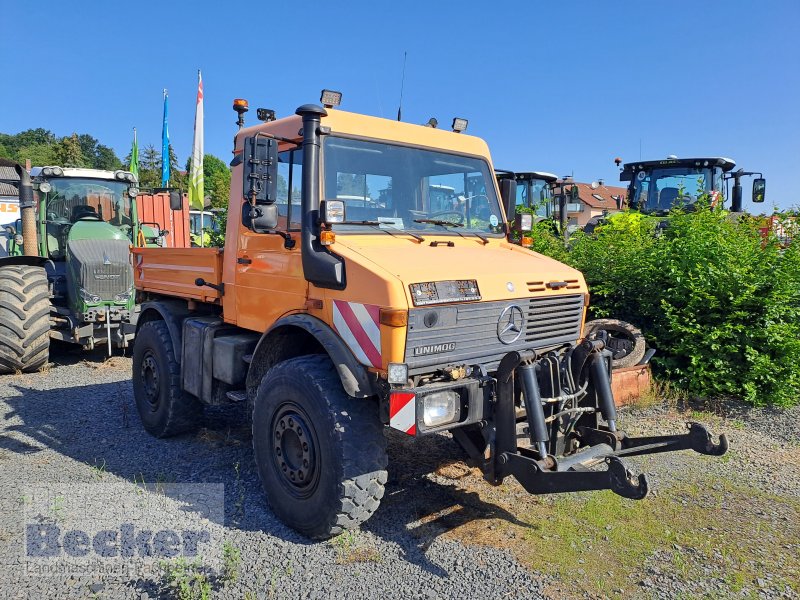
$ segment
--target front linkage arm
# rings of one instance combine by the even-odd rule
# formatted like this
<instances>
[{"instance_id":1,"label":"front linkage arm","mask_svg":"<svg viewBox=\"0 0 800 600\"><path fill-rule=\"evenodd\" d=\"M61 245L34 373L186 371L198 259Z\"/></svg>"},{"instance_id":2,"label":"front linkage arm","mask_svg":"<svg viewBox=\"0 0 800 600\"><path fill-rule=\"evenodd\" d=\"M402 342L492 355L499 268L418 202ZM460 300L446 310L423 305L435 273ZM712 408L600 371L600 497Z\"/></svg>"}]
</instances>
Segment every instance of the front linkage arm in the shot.
<instances>
[{"instance_id":1,"label":"front linkage arm","mask_svg":"<svg viewBox=\"0 0 800 600\"><path fill-rule=\"evenodd\" d=\"M687 434L631 438L616 430L616 414L602 342L584 341L572 356L572 367L576 370L576 362L580 364L579 374L590 378L595 394L597 407L607 425L594 427L578 427L573 435L581 449L564 457L545 455L543 450L549 442L543 414L537 379L532 366L538 357L534 351L510 352L501 361L497 373L494 427L483 455L485 476L491 483L498 484L508 475L515 477L529 493L540 494L608 489L626 498L643 499L649 491L646 475L635 475L625 466L620 457L690 449L702 454L720 456L728 450L726 435L720 435L719 443L715 444L706 428L698 423L689 423ZM516 413L514 397L515 377L519 379L526 411L531 448L517 447ZM608 465L606 470L589 469L602 463Z\"/></svg>"}]
</instances>

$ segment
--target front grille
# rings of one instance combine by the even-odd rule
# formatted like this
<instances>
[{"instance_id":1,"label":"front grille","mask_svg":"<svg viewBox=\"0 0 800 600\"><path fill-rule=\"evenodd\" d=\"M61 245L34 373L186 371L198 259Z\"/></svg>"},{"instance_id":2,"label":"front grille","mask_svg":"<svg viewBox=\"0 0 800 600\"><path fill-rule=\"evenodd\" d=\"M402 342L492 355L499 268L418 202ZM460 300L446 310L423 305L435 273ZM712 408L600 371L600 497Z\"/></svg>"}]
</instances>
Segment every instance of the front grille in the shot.
<instances>
[{"instance_id":1,"label":"front grille","mask_svg":"<svg viewBox=\"0 0 800 600\"><path fill-rule=\"evenodd\" d=\"M584 294L570 294L492 302L484 302L414 309L410 310L405 359L412 374L430 371L432 367L441 367L451 364L481 364L488 370L493 370L505 354L512 350L535 349L540 350L574 342L579 338L584 306ZM505 310L522 314L521 330L517 339L506 344L498 338L498 323Z\"/></svg>"},{"instance_id":2,"label":"front grille","mask_svg":"<svg viewBox=\"0 0 800 600\"><path fill-rule=\"evenodd\" d=\"M90 294L98 296L104 301L113 301L117 294L128 292L133 284L132 268L129 259L129 242L125 240L73 240L68 243L68 262L69 274L74 284L83 289Z\"/></svg>"}]
</instances>

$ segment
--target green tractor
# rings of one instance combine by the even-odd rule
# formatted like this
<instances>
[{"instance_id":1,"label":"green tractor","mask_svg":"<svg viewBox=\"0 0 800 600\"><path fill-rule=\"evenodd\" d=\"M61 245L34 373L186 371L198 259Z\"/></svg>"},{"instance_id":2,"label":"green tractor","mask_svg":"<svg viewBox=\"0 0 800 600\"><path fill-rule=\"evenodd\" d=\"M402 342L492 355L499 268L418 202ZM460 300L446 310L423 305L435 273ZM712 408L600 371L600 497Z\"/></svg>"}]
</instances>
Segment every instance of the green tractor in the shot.
<instances>
[{"instance_id":1,"label":"green tractor","mask_svg":"<svg viewBox=\"0 0 800 600\"><path fill-rule=\"evenodd\" d=\"M49 166L32 168L30 174L15 163L9 163L18 173L20 218L12 225L5 225L8 241L7 256L0 258L0 373L34 371L48 362L50 338L92 349L105 344L110 355L113 348L126 348L133 337L138 313L135 303L130 246L156 245L156 240L167 233L139 222L136 211L137 179L131 172Z\"/></svg>"},{"instance_id":2,"label":"green tractor","mask_svg":"<svg viewBox=\"0 0 800 600\"><path fill-rule=\"evenodd\" d=\"M730 195L731 202L730 211L734 213L743 213L743 195L741 181L743 177L753 176L752 200L755 204L764 202L766 182L761 173L741 170L734 171L735 163L732 159L723 157L681 158L671 155L666 159L626 163L621 166L620 180L628 183L628 199L629 207L644 214L660 217L667 216L670 210L678 206L690 211L701 197L709 198L712 206L723 208L731 181L733 185ZM618 167L622 161L618 157L615 161Z\"/></svg>"}]
</instances>

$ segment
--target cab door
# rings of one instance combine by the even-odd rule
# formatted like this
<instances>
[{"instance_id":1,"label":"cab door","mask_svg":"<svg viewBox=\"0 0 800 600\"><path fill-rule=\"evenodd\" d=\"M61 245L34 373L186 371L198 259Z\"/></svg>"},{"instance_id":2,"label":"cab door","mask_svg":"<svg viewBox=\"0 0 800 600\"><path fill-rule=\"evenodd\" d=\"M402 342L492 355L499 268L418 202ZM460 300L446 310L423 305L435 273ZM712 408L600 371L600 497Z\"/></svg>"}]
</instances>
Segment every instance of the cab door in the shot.
<instances>
[{"instance_id":1,"label":"cab door","mask_svg":"<svg viewBox=\"0 0 800 600\"><path fill-rule=\"evenodd\" d=\"M278 223L275 233L257 233L247 230L240 234L240 243L237 251L236 284L237 325L256 331L266 331L278 318L289 312L304 309L307 296L308 284L304 277L302 266L300 237L302 168L302 149L279 152L277 193ZM294 241L294 247L289 239Z\"/></svg>"}]
</instances>

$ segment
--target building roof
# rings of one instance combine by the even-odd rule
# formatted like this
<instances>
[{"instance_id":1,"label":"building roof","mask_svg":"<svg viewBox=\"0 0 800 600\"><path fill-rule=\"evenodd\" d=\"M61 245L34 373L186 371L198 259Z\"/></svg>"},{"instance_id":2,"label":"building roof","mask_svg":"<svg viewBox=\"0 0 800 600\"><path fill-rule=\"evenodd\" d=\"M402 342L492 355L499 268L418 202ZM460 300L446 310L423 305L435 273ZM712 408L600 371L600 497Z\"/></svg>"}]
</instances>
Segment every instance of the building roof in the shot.
<instances>
[{"instance_id":1,"label":"building roof","mask_svg":"<svg viewBox=\"0 0 800 600\"><path fill-rule=\"evenodd\" d=\"M608 210L618 210L618 205L615 197L619 196L624 200L628 191L624 187L612 186L601 184L594 190L591 184L575 182L575 184L578 188L580 201L593 209Z\"/></svg>"}]
</instances>

